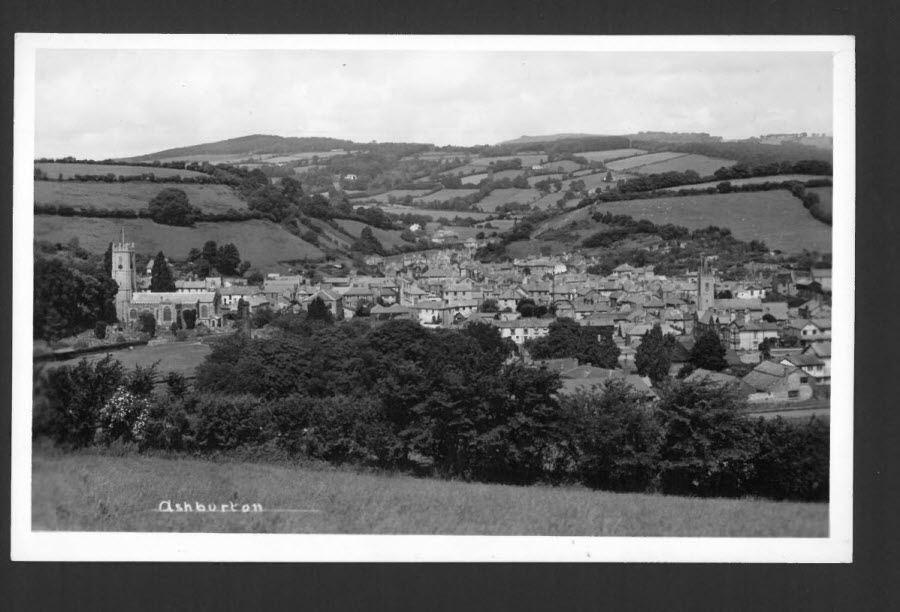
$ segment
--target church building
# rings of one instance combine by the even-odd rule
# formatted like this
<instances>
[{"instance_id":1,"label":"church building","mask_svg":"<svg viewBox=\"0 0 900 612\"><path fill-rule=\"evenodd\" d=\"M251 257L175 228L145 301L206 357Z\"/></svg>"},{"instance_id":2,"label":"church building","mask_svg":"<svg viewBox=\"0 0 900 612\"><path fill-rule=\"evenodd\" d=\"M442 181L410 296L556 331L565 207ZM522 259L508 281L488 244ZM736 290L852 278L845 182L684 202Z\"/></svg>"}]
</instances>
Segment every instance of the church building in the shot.
<instances>
[{"instance_id":1,"label":"church building","mask_svg":"<svg viewBox=\"0 0 900 612\"><path fill-rule=\"evenodd\" d=\"M196 325L202 324L210 328L222 326L222 318L219 310L220 296L216 290L190 293L182 292L162 292L136 291L137 281L135 269L135 245L126 241L123 227L121 241L112 243L112 266L111 275L118 285L118 291L115 302L118 320L124 326L133 326L138 320L141 314L147 312L153 315L158 325L169 327L174 321L181 320L184 324L183 313L188 310L194 310Z\"/></svg>"}]
</instances>

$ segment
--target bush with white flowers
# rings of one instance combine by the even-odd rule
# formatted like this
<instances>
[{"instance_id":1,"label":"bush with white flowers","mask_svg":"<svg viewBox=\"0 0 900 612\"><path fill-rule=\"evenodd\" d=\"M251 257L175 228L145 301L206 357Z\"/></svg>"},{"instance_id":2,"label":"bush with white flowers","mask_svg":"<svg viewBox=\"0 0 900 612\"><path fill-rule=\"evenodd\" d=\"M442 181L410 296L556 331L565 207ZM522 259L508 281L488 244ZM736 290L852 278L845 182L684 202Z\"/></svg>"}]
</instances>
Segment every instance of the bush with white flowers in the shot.
<instances>
[{"instance_id":1,"label":"bush with white flowers","mask_svg":"<svg viewBox=\"0 0 900 612\"><path fill-rule=\"evenodd\" d=\"M136 395L128 391L123 387L119 387L110 399L101 407L98 417L98 435L99 441L108 442L119 439L126 441L141 441L144 437L147 423L152 404L151 399Z\"/></svg>"}]
</instances>

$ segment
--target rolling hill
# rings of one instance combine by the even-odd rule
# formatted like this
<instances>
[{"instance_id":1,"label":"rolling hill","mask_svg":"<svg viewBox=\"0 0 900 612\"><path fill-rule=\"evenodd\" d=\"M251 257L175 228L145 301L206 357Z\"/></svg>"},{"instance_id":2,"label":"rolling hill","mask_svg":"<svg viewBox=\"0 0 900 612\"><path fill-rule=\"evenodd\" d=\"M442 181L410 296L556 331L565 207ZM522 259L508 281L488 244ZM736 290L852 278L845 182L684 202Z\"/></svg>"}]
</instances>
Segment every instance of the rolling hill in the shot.
<instances>
[{"instance_id":1,"label":"rolling hill","mask_svg":"<svg viewBox=\"0 0 900 612\"><path fill-rule=\"evenodd\" d=\"M352 141L319 137L286 137L256 134L214 142L169 149L136 157L126 158L120 161L149 161L210 155L250 155L267 153L282 154L323 151L350 148L356 145Z\"/></svg>"},{"instance_id":2,"label":"rolling hill","mask_svg":"<svg viewBox=\"0 0 900 612\"><path fill-rule=\"evenodd\" d=\"M34 181L34 205L45 205L68 206L73 208L92 207L111 210L132 210L136 211L147 208L150 201L164 189L176 187L186 193L191 203L207 213L222 213L231 210L247 210L247 205L229 186L216 184L203 185L195 184L167 184L144 182L108 183L99 182L55 181Z\"/></svg>"}]
</instances>

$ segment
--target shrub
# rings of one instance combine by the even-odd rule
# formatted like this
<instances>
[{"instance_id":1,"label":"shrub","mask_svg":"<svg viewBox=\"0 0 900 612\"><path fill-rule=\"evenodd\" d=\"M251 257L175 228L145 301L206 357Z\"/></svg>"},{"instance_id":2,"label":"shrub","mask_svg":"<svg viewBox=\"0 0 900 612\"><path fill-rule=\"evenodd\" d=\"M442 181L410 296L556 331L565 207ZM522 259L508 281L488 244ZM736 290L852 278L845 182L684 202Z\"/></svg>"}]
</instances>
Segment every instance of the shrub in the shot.
<instances>
[{"instance_id":1,"label":"shrub","mask_svg":"<svg viewBox=\"0 0 900 612\"><path fill-rule=\"evenodd\" d=\"M139 441L143 439L145 427L152 403L149 399L130 392L123 387L119 387L113 395L100 409L98 413L98 427L96 441L108 444L113 441L117 440L125 442Z\"/></svg>"},{"instance_id":2,"label":"shrub","mask_svg":"<svg viewBox=\"0 0 900 612\"><path fill-rule=\"evenodd\" d=\"M760 419L756 425L756 435L758 439L759 449L754 459L756 471L754 480L750 488L754 494L776 499L790 499L806 501L827 501L829 497L829 426L821 420L814 417L804 423L791 423L779 417L771 420Z\"/></svg>"},{"instance_id":3,"label":"shrub","mask_svg":"<svg viewBox=\"0 0 900 612\"><path fill-rule=\"evenodd\" d=\"M107 334L107 326L105 322L98 321L95 325L94 330L94 334L97 339L105 339Z\"/></svg>"},{"instance_id":4,"label":"shrub","mask_svg":"<svg viewBox=\"0 0 900 612\"><path fill-rule=\"evenodd\" d=\"M65 442L78 447L90 444L94 437L99 410L114 394L124 379L124 372L120 363L109 355L92 364L83 358L76 366L62 366L39 374L35 384L34 400L33 435L47 435L59 442Z\"/></svg>"},{"instance_id":5,"label":"shrub","mask_svg":"<svg viewBox=\"0 0 900 612\"><path fill-rule=\"evenodd\" d=\"M758 451L753 423L740 412L744 405L732 388L705 381L696 383L677 381L664 389L658 412L659 421L663 434L660 456L659 475L662 492L669 494L692 495L738 496L745 493L754 476L753 461Z\"/></svg>"},{"instance_id":6,"label":"shrub","mask_svg":"<svg viewBox=\"0 0 900 612\"><path fill-rule=\"evenodd\" d=\"M561 409L570 421L572 449L575 463L575 471L580 481L591 487L621 491L644 491L653 489L657 470L661 431L651 408L622 381L612 380L602 388L563 396L560 400Z\"/></svg>"},{"instance_id":7,"label":"shrub","mask_svg":"<svg viewBox=\"0 0 900 612\"><path fill-rule=\"evenodd\" d=\"M210 451L217 450L226 450L259 443L264 441L262 434L263 424L256 419L263 413L259 410L264 400L250 395L232 395L209 394L199 396L194 425L197 446L202 450Z\"/></svg>"}]
</instances>

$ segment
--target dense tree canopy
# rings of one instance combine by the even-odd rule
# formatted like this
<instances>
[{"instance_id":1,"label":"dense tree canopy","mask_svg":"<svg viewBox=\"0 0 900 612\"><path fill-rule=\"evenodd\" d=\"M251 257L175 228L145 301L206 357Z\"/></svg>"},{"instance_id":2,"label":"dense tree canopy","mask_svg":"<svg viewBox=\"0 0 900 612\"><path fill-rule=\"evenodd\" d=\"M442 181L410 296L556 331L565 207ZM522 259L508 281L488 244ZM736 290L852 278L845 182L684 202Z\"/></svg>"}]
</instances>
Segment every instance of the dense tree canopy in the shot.
<instances>
[{"instance_id":1,"label":"dense tree canopy","mask_svg":"<svg viewBox=\"0 0 900 612\"><path fill-rule=\"evenodd\" d=\"M727 367L727 363L725 359L726 349L716 332L712 330L704 330L697 338L691 351L690 358L692 364L697 368L701 368L713 371L721 371Z\"/></svg>"},{"instance_id":2,"label":"dense tree canopy","mask_svg":"<svg viewBox=\"0 0 900 612\"><path fill-rule=\"evenodd\" d=\"M151 292L171 292L176 290L176 286L174 280L171 269L163 252L161 250L155 257L152 269L150 288Z\"/></svg>"},{"instance_id":3,"label":"dense tree canopy","mask_svg":"<svg viewBox=\"0 0 900 612\"><path fill-rule=\"evenodd\" d=\"M669 336L664 337L659 324L655 324L652 328L645 333L635 355L635 364L639 374L648 376L654 383L658 383L665 379L668 375L671 363L669 356L670 347L674 339Z\"/></svg>"},{"instance_id":4,"label":"dense tree canopy","mask_svg":"<svg viewBox=\"0 0 900 612\"><path fill-rule=\"evenodd\" d=\"M526 346L534 359L569 358L576 358L581 363L607 368L616 368L620 351L610 336L606 334L600 334L598 339L598 333L596 329L580 325L570 318L559 318L549 325L549 335L534 340Z\"/></svg>"},{"instance_id":5,"label":"dense tree canopy","mask_svg":"<svg viewBox=\"0 0 900 612\"><path fill-rule=\"evenodd\" d=\"M183 190L175 188L168 188L163 190L151 200L148 207L150 216L156 223L179 226L192 226L202 213L199 209L191 205L187 195Z\"/></svg>"}]
</instances>

